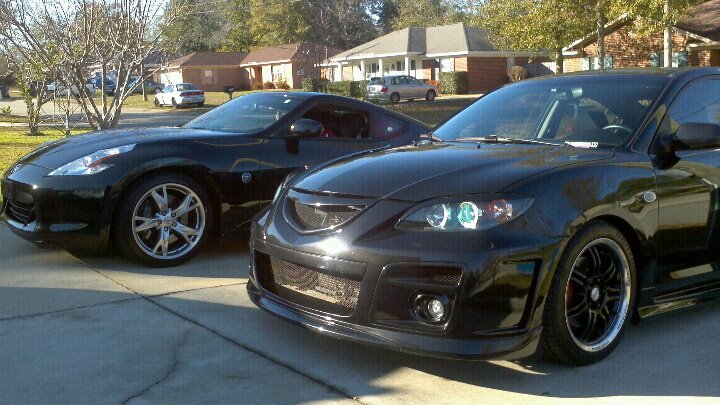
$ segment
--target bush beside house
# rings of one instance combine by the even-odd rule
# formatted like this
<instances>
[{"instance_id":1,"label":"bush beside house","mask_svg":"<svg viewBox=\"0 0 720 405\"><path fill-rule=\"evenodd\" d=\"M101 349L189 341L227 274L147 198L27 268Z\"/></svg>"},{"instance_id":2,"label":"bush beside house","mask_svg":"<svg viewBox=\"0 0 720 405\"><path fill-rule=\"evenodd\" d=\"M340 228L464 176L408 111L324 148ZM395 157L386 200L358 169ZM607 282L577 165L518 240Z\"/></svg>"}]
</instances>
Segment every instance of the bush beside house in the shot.
<instances>
[{"instance_id":1,"label":"bush beside house","mask_svg":"<svg viewBox=\"0 0 720 405\"><path fill-rule=\"evenodd\" d=\"M453 71L451 72L440 72L439 78L443 93L448 94L468 94L469 80L468 72L464 71Z\"/></svg>"}]
</instances>

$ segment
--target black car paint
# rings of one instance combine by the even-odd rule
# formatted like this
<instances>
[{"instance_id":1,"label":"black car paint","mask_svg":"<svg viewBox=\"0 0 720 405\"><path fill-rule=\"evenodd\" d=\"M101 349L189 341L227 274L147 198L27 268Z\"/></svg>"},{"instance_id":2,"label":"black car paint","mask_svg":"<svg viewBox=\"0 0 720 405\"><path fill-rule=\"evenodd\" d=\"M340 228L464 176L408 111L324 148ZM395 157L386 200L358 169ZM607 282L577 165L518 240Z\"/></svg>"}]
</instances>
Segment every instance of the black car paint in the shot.
<instances>
[{"instance_id":1,"label":"black car paint","mask_svg":"<svg viewBox=\"0 0 720 405\"><path fill-rule=\"evenodd\" d=\"M253 258L248 293L258 306L279 317L327 335L420 354L460 358L521 358L536 351L542 326L543 309L554 269L570 237L591 220L605 220L620 229L632 245L638 270L638 315L649 316L719 296L717 214L719 169L717 150L682 151L669 155L658 152L653 140L663 117L681 90L688 84L710 78L720 79L720 69L694 69L690 70L617 71L612 74L663 74L672 78L633 138L624 146L608 149L587 149L558 146L456 143L422 145L339 159L296 177L275 204L259 215L252 231L251 246ZM520 195L535 197L532 207L521 216L501 226L480 232L449 232L439 237L435 233L398 231L393 225L419 202L467 193L485 193L489 196ZM262 261L268 256L327 272L338 271L348 261L365 269L356 312L344 317L284 299L265 289L266 266ZM371 198L373 202L366 211L334 233L303 234L296 231L282 213L286 193L292 192L329 197ZM390 286L385 280L393 266L435 266L448 264L463 270L463 284L451 291L407 280L407 291L381 292ZM439 328L418 323L408 311L410 291L435 292L455 297L451 319ZM678 222L674 211L686 207L687 201L700 201L686 222ZM327 248L330 238L336 238L344 248L330 253ZM682 272L700 265L701 271Z\"/></svg>"},{"instance_id":2,"label":"black car paint","mask_svg":"<svg viewBox=\"0 0 720 405\"><path fill-rule=\"evenodd\" d=\"M108 245L114 207L128 185L149 173L165 170L175 171L192 176L206 186L216 212L221 215L222 234L232 234L251 221L252 217L271 200L281 181L291 172L336 157L370 149L391 147L409 144L429 130L427 126L413 119L372 104L343 97L313 93L292 92L293 96L303 100L298 106L264 131L256 134L237 134L178 127L101 131L60 140L42 146L22 159L18 170L11 172L14 165L6 172L2 181L3 204L12 199L35 206L35 221L24 225L9 217L2 206L2 221L21 237L38 242L54 242L71 249L102 249ZM301 117L308 110L318 104L329 104L368 112L372 117L375 134L382 130L387 117L404 122L404 131L387 136L364 140L289 138L285 136L290 124ZM137 144L132 152L114 157L111 168L95 175L77 176L46 176L50 171L73 160L100 150L130 144ZM243 173L250 173L249 183L243 181Z\"/></svg>"}]
</instances>

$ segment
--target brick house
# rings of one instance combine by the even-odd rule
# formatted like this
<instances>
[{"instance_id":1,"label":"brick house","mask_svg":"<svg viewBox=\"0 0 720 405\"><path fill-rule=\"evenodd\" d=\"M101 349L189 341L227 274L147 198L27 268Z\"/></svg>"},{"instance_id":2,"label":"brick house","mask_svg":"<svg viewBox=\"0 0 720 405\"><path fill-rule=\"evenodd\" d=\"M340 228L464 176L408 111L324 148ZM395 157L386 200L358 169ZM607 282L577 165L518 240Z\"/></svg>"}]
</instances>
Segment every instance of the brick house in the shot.
<instances>
[{"instance_id":1,"label":"brick house","mask_svg":"<svg viewBox=\"0 0 720 405\"><path fill-rule=\"evenodd\" d=\"M676 67L681 66L720 66L720 0L712 0L698 6L692 13L674 26L672 32L672 65ZM605 42L606 54L605 67L611 68L654 67L663 66L663 32L654 33L648 36L636 35L634 20L627 18L621 18L607 25ZM568 72L599 69L597 35L593 33L575 42L564 49L565 60L564 71Z\"/></svg>"},{"instance_id":2,"label":"brick house","mask_svg":"<svg viewBox=\"0 0 720 405\"><path fill-rule=\"evenodd\" d=\"M237 88L246 88L250 85L246 71L240 67L240 63L248 54L243 52L194 52L170 61L167 67L159 71L159 81L165 84L192 83L206 91L224 91L225 86L233 86Z\"/></svg>"},{"instance_id":3,"label":"brick house","mask_svg":"<svg viewBox=\"0 0 720 405\"><path fill-rule=\"evenodd\" d=\"M455 71L467 71L469 78L469 92L486 92L504 84L507 80L507 68L517 65L525 66L532 59L536 62L548 61L547 55L543 54L537 55L530 52L509 52L498 49L492 41L487 31L460 23L456 24L430 27L410 27L390 33L332 57L323 64L330 79L334 81L349 80L366 80L372 77L401 74L413 76L419 79L438 80L440 72Z\"/></svg>"},{"instance_id":4,"label":"brick house","mask_svg":"<svg viewBox=\"0 0 720 405\"><path fill-rule=\"evenodd\" d=\"M339 53L342 50L309 42L259 48L250 52L242 61L239 66L244 70L249 80L250 85L270 81L274 83L286 82L292 88L297 89L302 88L302 79L307 76L309 77L316 76L314 71L322 61Z\"/></svg>"}]
</instances>

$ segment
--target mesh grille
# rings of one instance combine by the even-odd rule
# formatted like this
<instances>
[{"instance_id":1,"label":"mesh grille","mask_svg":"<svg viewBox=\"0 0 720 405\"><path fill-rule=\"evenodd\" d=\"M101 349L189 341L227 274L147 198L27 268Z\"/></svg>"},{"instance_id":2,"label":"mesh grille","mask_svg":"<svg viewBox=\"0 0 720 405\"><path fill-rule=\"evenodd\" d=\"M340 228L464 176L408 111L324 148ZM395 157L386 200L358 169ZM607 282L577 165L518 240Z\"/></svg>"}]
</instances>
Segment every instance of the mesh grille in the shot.
<instances>
[{"instance_id":1,"label":"mesh grille","mask_svg":"<svg viewBox=\"0 0 720 405\"><path fill-rule=\"evenodd\" d=\"M25 225L30 223L32 221L34 214L34 205L23 204L13 200L8 200L6 207L6 215L12 219L21 223Z\"/></svg>"},{"instance_id":2,"label":"mesh grille","mask_svg":"<svg viewBox=\"0 0 720 405\"><path fill-rule=\"evenodd\" d=\"M349 220L359 213L365 207L359 206L336 205L328 206L322 206L308 205L291 199L293 206L294 219L300 227L306 230L314 230L327 228L339 225Z\"/></svg>"},{"instance_id":3,"label":"mesh grille","mask_svg":"<svg viewBox=\"0 0 720 405\"><path fill-rule=\"evenodd\" d=\"M271 257L271 269L275 285L289 289L297 293L343 307L350 310L354 310L358 300L361 282L344 278L329 275L295 264Z\"/></svg>"},{"instance_id":4,"label":"mesh grille","mask_svg":"<svg viewBox=\"0 0 720 405\"><path fill-rule=\"evenodd\" d=\"M434 283L453 286L459 285L461 276L458 274L439 274L432 276L432 282Z\"/></svg>"}]
</instances>

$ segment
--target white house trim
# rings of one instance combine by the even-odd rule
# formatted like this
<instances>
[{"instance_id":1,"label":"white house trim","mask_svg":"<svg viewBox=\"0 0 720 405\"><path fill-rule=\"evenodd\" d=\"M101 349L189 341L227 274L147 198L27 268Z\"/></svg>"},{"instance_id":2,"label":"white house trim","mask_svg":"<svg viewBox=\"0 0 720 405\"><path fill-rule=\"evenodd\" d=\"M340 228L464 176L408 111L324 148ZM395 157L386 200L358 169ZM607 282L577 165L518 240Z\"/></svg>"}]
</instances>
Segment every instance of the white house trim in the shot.
<instances>
[{"instance_id":1,"label":"white house trim","mask_svg":"<svg viewBox=\"0 0 720 405\"><path fill-rule=\"evenodd\" d=\"M261 65L278 64L283 64L293 62L289 59L285 60L270 61L262 62L242 63L238 66L243 67L248 67ZM297 61L295 62L299 62L301 61Z\"/></svg>"}]
</instances>

